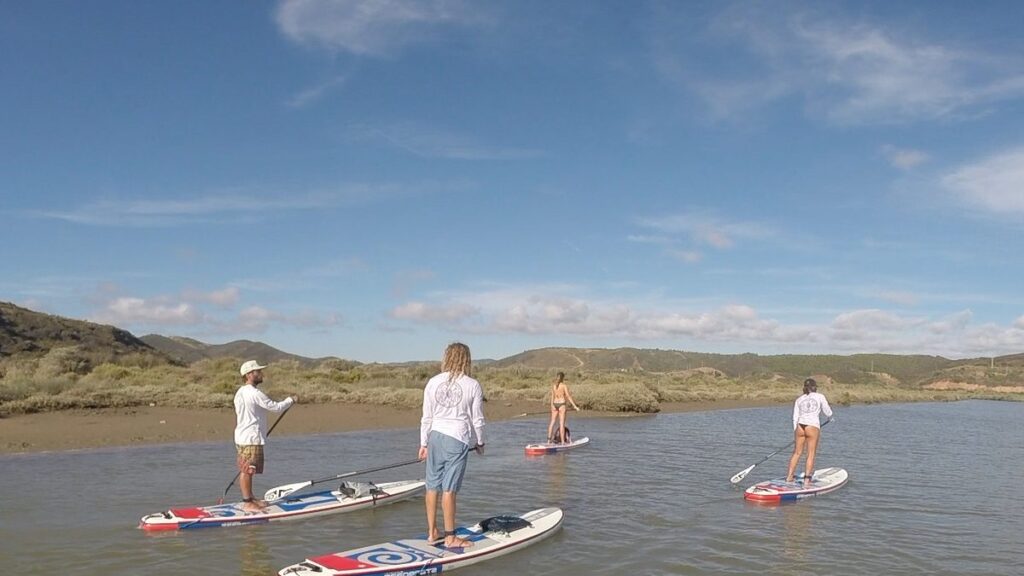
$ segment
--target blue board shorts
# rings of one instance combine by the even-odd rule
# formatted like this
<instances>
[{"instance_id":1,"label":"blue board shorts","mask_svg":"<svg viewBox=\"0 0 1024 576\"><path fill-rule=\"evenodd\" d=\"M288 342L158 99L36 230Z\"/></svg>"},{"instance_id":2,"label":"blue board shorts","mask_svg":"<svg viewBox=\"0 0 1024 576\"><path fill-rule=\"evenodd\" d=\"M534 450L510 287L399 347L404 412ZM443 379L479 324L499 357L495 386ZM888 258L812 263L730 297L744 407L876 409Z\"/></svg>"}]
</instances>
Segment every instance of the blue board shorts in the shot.
<instances>
[{"instance_id":1,"label":"blue board shorts","mask_svg":"<svg viewBox=\"0 0 1024 576\"><path fill-rule=\"evenodd\" d=\"M428 438L425 482L427 490L435 491L456 492L460 489L465 472L469 449L467 445L456 439L436 431L431 431Z\"/></svg>"}]
</instances>

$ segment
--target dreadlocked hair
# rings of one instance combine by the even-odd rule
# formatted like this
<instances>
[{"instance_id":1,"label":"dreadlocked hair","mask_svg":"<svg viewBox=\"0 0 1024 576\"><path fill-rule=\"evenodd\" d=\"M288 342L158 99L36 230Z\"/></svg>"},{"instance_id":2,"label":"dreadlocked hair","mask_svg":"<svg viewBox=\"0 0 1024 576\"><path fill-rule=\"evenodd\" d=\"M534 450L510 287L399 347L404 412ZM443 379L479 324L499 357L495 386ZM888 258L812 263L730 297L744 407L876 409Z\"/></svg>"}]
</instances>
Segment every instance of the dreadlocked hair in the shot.
<instances>
[{"instance_id":1,"label":"dreadlocked hair","mask_svg":"<svg viewBox=\"0 0 1024 576\"><path fill-rule=\"evenodd\" d=\"M471 376L471 354L468 346L459 342L454 342L447 347L445 351L442 363L442 372L447 372L449 375L449 381L453 381L462 375Z\"/></svg>"}]
</instances>

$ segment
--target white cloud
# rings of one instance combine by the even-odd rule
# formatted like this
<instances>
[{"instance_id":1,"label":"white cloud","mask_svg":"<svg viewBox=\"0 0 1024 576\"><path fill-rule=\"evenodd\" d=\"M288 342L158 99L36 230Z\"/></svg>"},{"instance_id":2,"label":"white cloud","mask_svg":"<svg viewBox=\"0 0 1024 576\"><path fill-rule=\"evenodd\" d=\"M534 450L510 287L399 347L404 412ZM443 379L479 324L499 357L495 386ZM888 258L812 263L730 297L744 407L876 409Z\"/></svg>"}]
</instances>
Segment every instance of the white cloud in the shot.
<instances>
[{"instance_id":1,"label":"white cloud","mask_svg":"<svg viewBox=\"0 0 1024 576\"><path fill-rule=\"evenodd\" d=\"M1024 215L1024 146L996 154L973 163L962 166L943 176L939 182L960 203L975 209L998 215L1015 216Z\"/></svg>"},{"instance_id":2,"label":"white cloud","mask_svg":"<svg viewBox=\"0 0 1024 576\"><path fill-rule=\"evenodd\" d=\"M478 4L469 4L461 0L283 0L277 8L276 21L283 34L292 41L329 50L367 56L387 55L407 45L429 41L442 29L476 26L483 21L483 8Z\"/></svg>"},{"instance_id":3,"label":"white cloud","mask_svg":"<svg viewBox=\"0 0 1024 576\"><path fill-rule=\"evenodd\" d=\"M184 327L191 333L204 334L226 334L239 335L263 333L273 326L288 326L306 329L331 327L342 324L342 318L338 314L309 311L282 313L263 306L251 305L235 312L235 307L240 299L239 290L234 287L208 292L186 290L179 295L160 295L146 298L120 295L115 287L106 287L95 298L99 307L89 318L94 321L119 327L130 331L143 330L179 334Z\"/></svg>"},{"instance_id":4,"label":"white cloud","mask_svg":"<svg viewBox=\"0 0 1024 576\"><path fill-rule=\"evenodd\" d=\"M918 150L910 149L902 149L890 145L882 146L882 152L891 165L902 170L910 170L928 161L929 157L927 153Z\"/></svg>"},{"instance_id":5,"label":"white cloud","mask_svg":"<svg viewBox=\"0 0 1024 576\"><path fill-rule=\"evenodd\" d=\"M192 304L181 302L173 303L135 297L118 297L109 302L93 316L93 320L97 322L122 327L129 325L160 325L169 326L196 325L203 319L202 313Z\"/></svg>"},{"instance_id":6,"label":"white cloud","mask_svg":"<svg viewBox=\"0 0 1024 576\"><path fill-rule=\"evenodd\" d=\"M865 333L880 331L897 331L907 328L916 323L920 323L920 320L907 319L896 314L878 309L865 309L863 310L856 310L840 314L832 321L831 328L842 338L858 338Z\"/></svg>"},{"instance_id":7,"label":"white cloud","mask_svg":"<svg viewBox=\"0 0 1024 576\"><path fill-rule=\"evenodd\" d=\"M879 309L848 310L812 323L785 323L778 318L765 317L754 307L746 304L678 303L651 295L627 301L579 296L582 288L569 285L528 285L524 286L487 286L475 291L437 293L424 300L411 302L392 310L391 318L464 334L536 336L591 339L640 347L653 345L684 349L696 343L713 342L759 353L840 353L883 352L903 354L935 354L954 358L1019 352L1024 346L1024 315L1008 326L975 325L972 311L965 310L942 316L910 315Z\"/></svg>"},{"instance_id":8,"label":"white cloud","mask_svg":"<svg viewBox=\"0 0 1024 576\"><path fill-rule=\"evenodd\" d=\"M964 310L939 320L927 323L927 329L936 334L944 334L962 331L967 328L973 317L973 313L969 310Z\"/></svg>"},{"instance_id":9,"label":"white cloud","mask_svg":"<svg viewBox=\"0 0 1024 576\"><path fill-rule=\"evenodd\" d=\"M718 43L731 65L701 70L701 63L689 61L689 46L681 43L673 26L662 24L653 55L655 66L666 80L701 96L718 117L732 117L752 108L789 97L801 97L810 110L841 124L887 123L946 118L981 112L993 103L1024 97L1024 67L1019 59L984 53L919 37L912 30L835 15L824 16L807 6L781 8L775 4L755 5L740 2L722 11L704 32L682 42Z\"/></svg>"}]
</instances>

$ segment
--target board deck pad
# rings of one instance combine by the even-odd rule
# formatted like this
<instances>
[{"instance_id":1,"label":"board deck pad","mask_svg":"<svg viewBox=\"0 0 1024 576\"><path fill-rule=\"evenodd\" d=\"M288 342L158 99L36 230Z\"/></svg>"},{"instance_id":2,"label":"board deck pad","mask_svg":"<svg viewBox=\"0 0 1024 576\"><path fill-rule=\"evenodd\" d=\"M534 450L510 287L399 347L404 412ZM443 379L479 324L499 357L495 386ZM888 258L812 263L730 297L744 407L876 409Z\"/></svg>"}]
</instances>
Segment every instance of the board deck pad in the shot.
<instances>
[{"instance_id":1,"label":"board deck pad","mask_svg":"<svg viewBox=\"0 0 1024 576\"><path fill-rule=\"evenodd\" d=\"M838 489L848 482L848 474L845 469L834 467L815 470L809 482L800 477L795 478L793 482L787 482L785 478L779 478L758 483L746 489L743 497L748 500L763 502L773 502L792 501L825 494Z\"/></svg>"},{"instance_id":2,"label":"board deck pad","mask_svg":"<svg viewBox=\"0 0 1024 576\"><path fill-rule=\"evenodd\" d=\"M347 512L397 502L411 498L424 490L425 484L421 479L376 484L381 493L352 498L337 490L328 490L287 497L272 503L259 513L244 511L242 502L237 502L201 507L189 507L171 508L165 512L150 514L141 519L139 528L148 531L161 531L200 528L234 526L263 523L274 521L304 518L332 513Z\"/></svg>"},{"instance_id":3,"label":"board deck pad","mask_svg":"<svg viewBox=\"0 0 1024 576\"><path fill-rule=\"evenodd\" d=\"M279 576L417 575L422 574L436 574L501 556L538 542L554 534L561 526L563 514L560 508L544 508L516 516L526 521L523 527L505 531L499 528L485 531L482 526L486 521L470 526L462 526L456 529L456 534L473 544L472 546L447 548L441 542L428 542L425 534L415 538L397 540L331 554L316 556L280 570Z\"/></svg>"},{"instance_id":4,"label":"board deck pad","mask_svg":"<svg viewBox=\"0 0 1024 576\"><path fill-rule=\"evenodd\" d=\"M552 454L567 451L587 445L591 440L587 437L583 437L566 444L546 442L530 444L526 445L525 449L526 455L535 455Z\"/></svg>"}]
</instances>

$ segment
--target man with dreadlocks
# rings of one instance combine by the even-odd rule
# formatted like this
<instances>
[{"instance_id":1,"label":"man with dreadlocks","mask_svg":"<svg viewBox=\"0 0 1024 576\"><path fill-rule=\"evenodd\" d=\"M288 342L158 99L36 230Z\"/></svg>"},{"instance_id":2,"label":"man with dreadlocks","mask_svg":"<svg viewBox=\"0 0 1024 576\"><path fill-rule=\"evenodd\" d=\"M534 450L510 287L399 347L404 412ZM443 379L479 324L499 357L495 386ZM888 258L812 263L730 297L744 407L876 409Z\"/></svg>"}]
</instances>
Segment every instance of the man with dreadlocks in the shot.
<instances>
[{"instance_id":1,"label":"man with dreadlocks","mask_svg":"<svg viewBox=\"0 0 1024 576\"><path fill-rule=\"evenodd\" d=\"M436 508L440 491L443 520L443 543L446 548L468 547L473 543L455 535L456 495L461 487L472 437L476 437L475 450L482 455L484 451L483 429L485 422L482 407L483 392L479 382L471 377L471 357L469 347L456 341L446 348L442 363L442 371L427 382L424 393L420 436L419 459L426 459L426 487L425 500L429 542L440 542L442 535L436 527Z\"/></svg>"}]
</instances>

